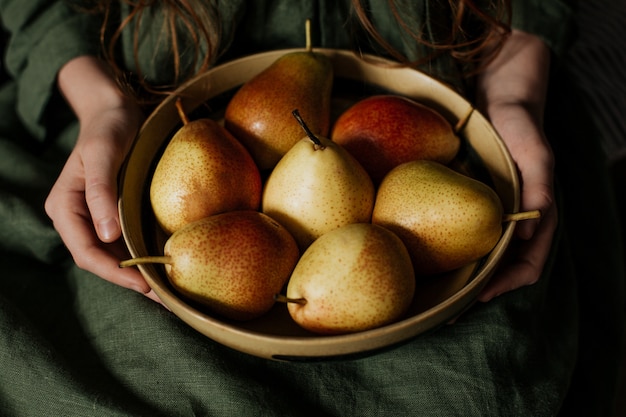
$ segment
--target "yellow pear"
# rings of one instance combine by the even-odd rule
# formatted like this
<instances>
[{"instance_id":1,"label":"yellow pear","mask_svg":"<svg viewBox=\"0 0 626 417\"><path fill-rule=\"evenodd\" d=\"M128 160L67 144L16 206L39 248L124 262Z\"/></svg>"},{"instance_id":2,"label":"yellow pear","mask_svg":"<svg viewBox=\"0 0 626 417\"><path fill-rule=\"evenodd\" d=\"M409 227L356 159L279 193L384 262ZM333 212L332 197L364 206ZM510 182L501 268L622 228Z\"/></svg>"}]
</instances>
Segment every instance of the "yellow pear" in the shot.
<instances>
[{"instance_id":1,"label":"yellow pear","mask_svg":"<svg viewBox=\"0 0 626 417\"><path fill-rule=\"evenodd\" d=\"M407 311L413 299L415 288L415 276L407 250L399 238L387 229L370 223L358 223L344 226L327 233L315 241L304 253L297 264L288 283L286 296L278 295L277 300L287 302L289 313L296 323L309 331L326 334L348 333L373 329L399 320Z\"/></svg>"},{"instance_id":2,"label":"yellow pear","mask_svg":"<svg viewBox=\"0 0 626 417\"><path fill-rule=\"evenodd\" d=\"M164 256L137 258L121 262L122 267L141 264L156 263L165 264L166 273L173 287L185 296L207 306L214 312L235 320L246 320L256 318L267 312L275 304L274 295L281 290L288 279L299 257L299 253L295 240L279 223L259 212L246 210L217 214L194 222L173 233L166 242L164 248Z\"/></svg>"},{"instance_id":3,"label":"yellow pear","mask_svg":"<svg viewBox=\"0 0 626 417\"><path fill-rule=\"evenodd\" d=\"M347 224L370 221L374 202L375 190L371 179L356 159L343 148L326 138L312 134L296 110L292 113L308 134L294 145L282 158L271 173L264 186L261 205L263 212L274 218L282 224L292 233L302 250L322 234Z\"/></svg>"},{"instance_id":4,"label":"yellow pear","mask_svg":"<svg viewBox=\"0 0 626 417\"><path fill-rule=\"evenodd\" d=\"M384 178L378 189L371 222L388 228L397 234L409 249L416 275L427 275L440 273L456 269L480 258L490 252L500 239L502 233L503 211L501 201L495 191L484 183L459 173L437 162L424 160L416 160L399 165L390 171Z\"/></svg>"},{"instance_id":5,"label":"yellow pear","mask_svg":"<svg viewBox=\"0 0 626 417\"><path fill-rule=\"evenodd\" d=\"M157 165L151 181L150 190L150 200L157 222L166 233L170 234L189 223L211 215L227 211L248 209L257 210L260 205L262 186L260 173L252 158L245 148L223 127L213 120L206 118L189 121L183 111L180 99L176 104L184 124L174 135L166 148Z\"/></svg>"},{"instance_id":6,"label":"yellow pear","mask_svg":"<svg viewBox=\"0 0 626 417\"><path fill-rule=\"evenodd\" d=\"M225 125L248 149L262 172L270 171L279 160L302 137L300 128L292 122L289 113L295 108L299 108L314 133L327 136L330 126L331 98L333 79L333 69L331 61L327 56L314 52L307 40L307 49L300 51L287 53L263 71L243 84L228 103L225 112Z\"/></svg>"}]
</instances>

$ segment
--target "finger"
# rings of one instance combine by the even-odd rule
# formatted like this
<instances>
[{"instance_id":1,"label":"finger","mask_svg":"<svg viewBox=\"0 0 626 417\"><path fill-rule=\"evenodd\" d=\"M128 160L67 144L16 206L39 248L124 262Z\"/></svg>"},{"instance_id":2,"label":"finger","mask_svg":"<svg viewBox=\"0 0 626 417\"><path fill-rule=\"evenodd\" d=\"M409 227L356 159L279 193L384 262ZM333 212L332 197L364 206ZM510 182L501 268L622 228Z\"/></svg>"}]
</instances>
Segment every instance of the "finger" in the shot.
<instances>
[{"instance_id":1,"label":"finger","mask_svg":"<svg viewBox=\"0 0 626 417\"><path fill-rule=\"evenodd\" d=\"M522 188L520 211L540 210L542 216L537 219L533 219L521 221L516 224L516 237L524 240L528 240L532 238L547 214L552 208L554 204L554 191L551 182L542 176L536 179L532 174L528 174Z\"/></svg>"},{"instance_id":2,"label":"finger","mask_svg":"<svg viewBox=\"0 0 626 417\"><path fill-rule=\"evenodd\" d=\"M104 242L113 242L121 236L121 230L117 208L117 174L123 161L123 151L112 141L93 139L87 152L83 152L82 156L85 172L85 200L89 209L95 230L100 240Z\"/></svg>"},{"instance_id":3,"label":"finger","mask_svg":"<svg viewBox=\"0 0 626 417\"><path fill-rule=\"evenodd\" d=\"M80 268L88 271L112 283L137 292L162 305L160 299L149 286L139 271L131 268L119 268L119 263L122 258L118 254L123 251L121 242L112 243L104 246L95 235L89 216L85 214L74 213L75 218L73 221L71 213L67 218L59 217L57 230L73 257L75 264Z\"/></svg>"},{"instance_id":4,"label":"finger","mask_svg":"<svg viewBox=\"0 0 626 417\"><path fill-rule=\"evenodd\" d=\"M528 240L532 237L545 215L552 207L554 203L554 190L553 185L554 181L553 172L554 161L552 153L547 147L535 145L530 148L534 151L520 152L516 160L520 173L521 185L521 211L540 210L542 214L542 218L534 220L519 222L516 227L516 233L519 238Z\"/></svg>"},{"instance_id":5,"label":"finger","mask_svg":"<svg viewBox=\"0 0 626 417\"><path fill-rule=\"evenodd\" d=\"M515 106L515 111L501 111L495 114L492 121L506 143L517 166L519 173L521 194L520 211L540 210L544 216L553 204L553 177L554 157L551 149L542 131L536 127L541 125L528 111L520 111L519 106ZM522 239L531 239L542 220L542 218L520 222L516 225L516 236Z\"/></svg>"},{"instance_id":6,"label":"finger","mask_svg":"<svg viewBox=\"0 0 626 417\"><path fill-rule=\"evenodd\" d=\"M95 234L89 215L85 213L75 212L59 215L54 224L73 257L74 261L79 268L89 271L108 281L126 288L134 290L146 295L151 289L137 270L131 269L120 269L118 257L107 251Z\"/></svg>"},{"instance_id":7,"label":"finger","mask_svg":"<svg viewBox=\"0 0 626 417\"><path fill-rule=\"evenodd\" d=\"M145 296L154 301L162 305L167 309L170 310L169 307L167 307L153 290L150 290L148 293L144 294Z\"/></svg>"},{"instance_id":8,"label":"finger","mask_svg":"<svg viewBox=\"0 0 626 417\"><path fill-rule=\"evenodd\" d=\"M546 215L536 233L531 240L516 240L512 242L506 260L478 297L479 301L486 302L506 292L536 283L542 272L551 248L553 236L557 221L556 208L554 204Z\"/></svg>"},{"instance_id":9,"label":"finger","mask_svg":"<svg viewBox=\"0 0 626 417\"><path fill-rule=\"evenodd\" d=\"M95 233L88 208L87 208L79 179L73 175L69 175L68 172L76 172L80 164L74 152L68 160L65 167L51 191L50 195L46 201L45 208L55 227L78 266L95 274L109 281L145 294L151 290L139 272L131 269L123 270L119 268L119 258L110 251L106 251L106 246L98 238Z\"/></svg>"}]
</instances>

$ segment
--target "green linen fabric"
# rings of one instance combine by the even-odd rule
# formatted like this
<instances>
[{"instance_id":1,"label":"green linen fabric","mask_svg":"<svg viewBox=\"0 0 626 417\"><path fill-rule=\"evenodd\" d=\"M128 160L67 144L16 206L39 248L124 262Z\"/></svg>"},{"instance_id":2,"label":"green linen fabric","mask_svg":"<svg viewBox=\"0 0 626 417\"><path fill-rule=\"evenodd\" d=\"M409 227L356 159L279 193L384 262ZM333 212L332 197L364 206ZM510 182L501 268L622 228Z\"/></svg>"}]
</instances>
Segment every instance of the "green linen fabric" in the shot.
<instances>
[{"instance_id":1,"label":"green linen fabric","mask_svg":"<svg viewBox=\"0 0 626 417\"><path fill-rule=\"evenodd\" d=\"M553 51L559 55L563 55L571 40L572 34L572 27L571 22L574 11L577 7L577 0L552 1L530 0L512 0L512 26L518 29L535 34L542 38L550 47Z\"/></svg>"},{"instance_id":2,"label":"green linen fabric","mask_svg":"<svg viewBox=\"0 0 626 417\"><path fill-rule=\"evenodd\" d=\"M614 375L624 319L624 286L622 248L599 140L603 132L588 121L586 106L568 77L566 65L555 68L545 128L555 149L561 218L550 260L539 283L504 295L486 304L477 304L453 324L369 356L305 363L278 362L257 358L220 345L194 331L169 312L139 294L117 287L76 267L43 211L43 202L74 143L79 128L53 86L55 74L68 58L97 51L95 17L73 11L63 1L0 1L0 18L11 35L6 54L7 78L0 87L0 399L0 414L8 416L398 416L547 416L564 415L608 416L615 388ZM219 1L223 17L236 31L222 60L262 50L301 46L301 21L314 17L317 44L325 47L354 48L347 30L348 9L345 1ZM559 55L563 53L570 33L564 23L572 14L564 1L516 1L515 27L540 33ZM391 17L383 2L371 1L370 7L386 37L408 54L413 53L391 24ZM445 58L424 69L462 88L463 83ZM412 2L414 12L434 26L442 2Z\"/></svg>"},{"instance_id":3,"label":"green linen fabric","mask_svg":"<svg viewBox=\"0 0 626 417\"><path fill-rule=\"evenodd\" d=\"M6 69L14 77L18 90L16 108L20 118L33 137L42 140L46 133L46 124L51 122L45 119L44 112L53 94L56 75L61 66L70 59L78 55L98 53L98 32L93 30L99 23L87 14L78 14L63 1L56 2L38 1L3 1L0 5L0 17L7 30L13 34L7 47L6 60Z\"/></svg>"}]
</instances>

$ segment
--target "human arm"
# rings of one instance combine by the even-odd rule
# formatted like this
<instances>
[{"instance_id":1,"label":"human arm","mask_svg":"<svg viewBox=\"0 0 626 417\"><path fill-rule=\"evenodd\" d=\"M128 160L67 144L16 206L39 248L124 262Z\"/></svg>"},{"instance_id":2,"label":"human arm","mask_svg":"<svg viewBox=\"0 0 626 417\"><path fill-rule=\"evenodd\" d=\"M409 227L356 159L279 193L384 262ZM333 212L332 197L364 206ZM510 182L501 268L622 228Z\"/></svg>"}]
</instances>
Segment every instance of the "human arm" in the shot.
<instances>
[{"instance_id":1,"label":"human arm","mask_svg":"<svg viewBox=\"0 0 626 417\"><path fill-rule=\"evenodd\" d=\"M553 184L554 157L542 129L550 62L550 51L541 39L535 36L515 29L498 55L487 67L478 79L477 105L488 117L505 142L519 170L521 187L521 211L540 209L542 215L539 220L528 220L517 223L516 238L511 244L510 255L478 298L482 301L487 301L505 292L534 283L539 279L548 256L557 222L557 215Z\"/></svg>"},{"instance_id":2,"label":"human arm","mask_svg":"<svg viewBox=\"0 0 626 417\"><path fill-rule=\"evenodd\" d=\"M131 268L121 269L117 266L124 253L117 207L117 174L142 120L141 110L135 101L122 94L116 83L100 60L92 56L81 56L71 60L62 67L58 74L58 87L79 120L80 128L78 139L62 171L50 192L45 204L46 211L78 266L114 283L147 295L153 299L158 300L139 272Z\"/></svg>"}]
</instances>

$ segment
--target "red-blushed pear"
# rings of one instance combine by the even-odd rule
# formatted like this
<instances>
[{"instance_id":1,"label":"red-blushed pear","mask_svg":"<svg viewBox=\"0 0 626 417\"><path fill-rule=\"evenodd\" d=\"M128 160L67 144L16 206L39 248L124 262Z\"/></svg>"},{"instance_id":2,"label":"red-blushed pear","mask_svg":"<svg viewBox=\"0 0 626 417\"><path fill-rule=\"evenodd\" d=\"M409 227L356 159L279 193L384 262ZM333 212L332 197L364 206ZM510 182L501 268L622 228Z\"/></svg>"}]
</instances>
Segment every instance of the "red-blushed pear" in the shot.
<instances>
[{"instance_id":1,"label":"red-blushed pear","mask_svg":"<svg viewBox=\"0 0 626 417\"><path fill-rule=\"evenodd\" d=\"M121 262L120 266L124 267L141 264L158 263L164 264L167 275L173 287L186 297L209 307L212 311L230 319L249 320L265 314L275 304L274 295L283 288L299 258L299 252L296 242L286 229L274 220L257 211L235 211L211 216L192 223L177 231L169 237L164 246L164 256L136 258Z\"/></svg>"},{"instance_id":2,"label":"red-blushed pear","mask_svg":"<svg viewBox=\"0 0 626 417\"><path fill-rule=\"evenodd\" d=\"M225 112L225 125L248 149L262 172L269 172L280 159L303 136L300 129L293 121L289 113L297 107L306 119L311 130L316 134L328 136L330 125L331 95L333 80L333 67L329 57L312 51L307 24L307 46L305 50L285 54L260 73L243 84L228 103Z\"/></svg>"},{"instance_id":3,"label":"red-blushed pear","mask_svg":"<svg viewBox=\"0 0 626 417\"><path fill-rule=\"evenodd\" d=\"M361 163L372 178L375 184L379 184L385 174L399 164L417 159L426 159L448 164L456 155L460 147L460 140L451 124L439 113L432 108L406 97L390 94L369 96L355 103L339 116L332 128L331 139L346 148Z\"/></svg>"},{"instance_id":4,"label":"red-blushed pear","mask_svg":"<svg viewBox=\"0 0 626 417\"><path fill-rule=\"evenodd\" d=\"M158 162L150 184L150 200L157 222L166 233L170 234L187 224L205 217L222 212L247 209L257 210L260 205L262 188L261 175L251 156L242 144L233 137L227 130L212 119L206 118L189 121L178 98L176 105L184 124L173 136Z\"/></svg>"},{"instance_id":5,"label":"red-blushed pear","mask_svg":"<svg viewBox=\"0 0 626 417\"><path fill-rule=\"evenodd\" d=\"M415 277L408 252L399 238L387 229L370 223L358 223L344 226L329 232L317 239L304 253L297 264L288 283L286 295L277 295L277 300L287 303L290 316L302 327L313 332L325 334L351 333L376 328L401 319L412 302L415 290Z\"/></svg>"},{"instance_id":6,"label":"red-blushed pear","mask_svg":"<svg viewBox=\"0 0 626 417\"><path fill-rule=\"evenodd\" d=\"M397 234L405 244L411 256L416 275L420 276L442 273L459 268L483 257L493 249L502 235L502 222L537 217L538 211L504 215L500 198L492 188L482 182L459 173L444 165L437 162L424 160L415 160L397 166L386 175L378 189L371 222L385 227Z\"/></svg>"},{"instance_id":7,"label":"red-blushed pear","mask_svg":"<svg viewBox=\"0 0 626 417\"><path fill-rule=\"evenodd\" d=\"M293 114L307 134L284 155L269 176L264 187L261 206L263 212L274 218L282 224L292 233L302 250L322 234L346 224L370 221L374 202L375 190L371 179L356 159L340 146L326 138L312 133L299 115L298 111L294 110ZM299 125L293 120L294 125Z\"/></svg>"}]
</instances>

